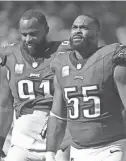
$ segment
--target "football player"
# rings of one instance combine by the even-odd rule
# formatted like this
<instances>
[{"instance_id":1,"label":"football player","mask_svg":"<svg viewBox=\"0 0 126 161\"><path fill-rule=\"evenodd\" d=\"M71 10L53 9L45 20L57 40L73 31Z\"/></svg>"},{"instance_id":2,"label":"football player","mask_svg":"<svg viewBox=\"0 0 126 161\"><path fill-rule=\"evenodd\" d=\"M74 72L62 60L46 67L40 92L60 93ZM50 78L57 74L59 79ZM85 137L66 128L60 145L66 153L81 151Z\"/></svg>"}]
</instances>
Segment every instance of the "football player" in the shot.
<instances>
[{"instance_id":1,"label":"football player","mask_svg":"<svg viewBox=\"0 0 126 161\"><path fill-rule=\"evenodd\" d=\"M4 66L0 68L0 151L1 155L4 142L10 128L13 118L13 113L15 108L16 115L16 119L14 122L14 127L12 132L11 145L7 156L5 160L8 161L25 161L29 160L38 161L45 161L46 143L46 138L45 140L47 125L48 116L52 105L53 85L52 87L53 79L54 75L50 68L50 62L51 62L58 47L61 42L48 42L46 38L49 31L49 28L45 16L40 11L36 10L29 10L21 16L19 23L20 31L22 39L22 42L18 44L13 44L7 45L4 49L0 51L1 57L1 65Z\"/></svg>"},{"instance_id":2,"label":"football player","mask_svg":"<svg viewBox=\"0 0 126 161\"><path fill-rule=\"evenodd\" d=\"M65 132L66 124L67 122L67 128L69 132L69 140L63 148L65 148L70 145L70 155L71 161L122 161L123 157L124 147L126 140L125 126L124 121L123 112L126 107L126 66L126 47L117 43L100 47L98 47L98 40L100 29L99 21L94 17L87 15L81 15L76 18L72 26L70 40L70 44L72 49L59 55L52 60L51 66L55 73L54 82L54 96L52 109L48 124L47 137L47 154L46 161L55 161L55 154L63 138Z\"/></svg>"}]
</instances>

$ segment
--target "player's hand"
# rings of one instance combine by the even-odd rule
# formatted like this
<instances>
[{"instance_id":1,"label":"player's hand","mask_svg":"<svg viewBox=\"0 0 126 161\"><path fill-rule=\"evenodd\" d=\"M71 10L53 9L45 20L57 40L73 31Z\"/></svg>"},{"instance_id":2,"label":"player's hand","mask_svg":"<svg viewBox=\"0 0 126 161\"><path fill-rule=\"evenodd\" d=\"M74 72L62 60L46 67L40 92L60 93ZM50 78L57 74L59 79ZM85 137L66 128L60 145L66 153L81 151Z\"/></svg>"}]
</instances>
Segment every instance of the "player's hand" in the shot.
<instances>
[{"instance_id":1,"label":"player's hand","mask_svg":"<svg viewBox=\"0 0 126 161\"><path fill-rule=\"evenodd\" d=\"M4 161L4 159L6 156L3 150L2 151L0 157L0 161Z\"/></svg>"},{"instance_id":2,"label":"player's hand","mask_svg":"<svg viewBox=\"0 0 126 161\"><path fill-rule=\"evenodd\" d=\"M55 157L55 153L53 152L46 152L46 161L56 161Z\"/></svg>"}]
</instances>

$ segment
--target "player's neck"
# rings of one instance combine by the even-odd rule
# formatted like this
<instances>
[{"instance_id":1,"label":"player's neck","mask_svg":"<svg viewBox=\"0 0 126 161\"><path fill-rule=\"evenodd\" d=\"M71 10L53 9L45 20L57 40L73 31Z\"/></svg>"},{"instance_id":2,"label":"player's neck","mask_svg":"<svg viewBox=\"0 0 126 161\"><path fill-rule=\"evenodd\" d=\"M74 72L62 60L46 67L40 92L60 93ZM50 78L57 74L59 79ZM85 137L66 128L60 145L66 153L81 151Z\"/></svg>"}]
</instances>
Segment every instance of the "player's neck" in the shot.
<instances>
[{"instance_id":1,"label":"player's neck","mask_svg":"<svg viewBox=\"0 0 126 161\"><path fill-rule=\"evenodd\" d=\"M93 46L89 48L90 47L81 48L77 50L79 54L76 55L78 59L86 59L90 57L94 52L97 52L95 51L99 48L97 47L99 46L95 45Z\"/></svg>"},{"instance_id":2,"label":"player's neck","mask_svg":"<svg viewBox=\"0 0 126 161\"><path fill-rule=\"evenodd\" d=\"M25 46L22 42L22 46L23 50L25 50L26 53L32 58L36 60L36 59L41 58L45 58L46 57L46 53L45 53L48 46L48 42L46 41L45 41L41 44L43 45L40 45L37 47L35 52L33 53L29 52L28 48L26 47Z\"/></svg>"}]
</instances>

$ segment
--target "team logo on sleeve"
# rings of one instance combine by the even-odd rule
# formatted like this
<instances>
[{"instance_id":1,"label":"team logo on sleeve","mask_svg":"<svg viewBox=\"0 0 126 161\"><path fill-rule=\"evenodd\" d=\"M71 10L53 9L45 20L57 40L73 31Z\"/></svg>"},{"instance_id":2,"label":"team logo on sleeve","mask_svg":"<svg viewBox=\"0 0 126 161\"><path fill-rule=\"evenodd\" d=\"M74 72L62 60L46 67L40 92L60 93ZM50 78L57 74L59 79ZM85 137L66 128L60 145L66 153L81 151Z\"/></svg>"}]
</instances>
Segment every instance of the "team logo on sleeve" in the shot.
<instances>
[{"instance_id":1,"label":"team logo on sleeve","mask_svg":"<svg viewBox=\"0 0 126 161\"><path fill-rule=\"evenodd\" d=\"M126 48L124 49L122 49L118 55L119 56L117 57L124 58L126 59Z\"/></svg>"},{"instance_id":2,"label":"team logo on sleeve","mask_svg":"<svg viewBox=\"0 0 126 161\"><path fill-rule=\"evenodd\" d=\"M122 45L121 46L120 44L119 49L118 48L115 54L114 53L113 59L114 65L117 65L115 66L120 65L126 65L126 46Z\"/></svg>"},{"instance_id":3,"label":"team logo on sleeve","mask_svg":"<svg viewBox=\"0 0 126 161\"><path fill-rule=\"evenodd\" d=\"M69 74L69 66L64 66L62 69L62 77L68 76Z\"/></svg>"},{"instance_id":4,"label":"team logo on sleeve","mask_svg":"<svg viewBox=\"0 0 126 161\"><path fill-rule=\"evenodd\" d=\"M24 64L16 64L15 67L15 73L20 74L24 73L23 72Z\"/></svg>"}]
</instances>

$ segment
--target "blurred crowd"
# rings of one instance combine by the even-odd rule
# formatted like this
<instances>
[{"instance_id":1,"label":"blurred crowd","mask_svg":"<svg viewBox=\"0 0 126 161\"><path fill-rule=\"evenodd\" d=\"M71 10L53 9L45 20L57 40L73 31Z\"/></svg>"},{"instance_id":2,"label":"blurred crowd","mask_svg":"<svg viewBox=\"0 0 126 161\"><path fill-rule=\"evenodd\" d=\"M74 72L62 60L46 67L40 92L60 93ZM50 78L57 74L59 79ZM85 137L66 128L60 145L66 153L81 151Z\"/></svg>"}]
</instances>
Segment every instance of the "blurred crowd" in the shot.
<instances>
[{"instance_id":1,"label":"blurred crowd","mask_svg":"<svg viewBox=\"0 0 126 161\"><path fill-rule=\"evenodd\" d=\"M100 22L101 26L101 37L99 42L101 46L102 45L107 44L115 42L120 42L124 44L126 44L126 2L124 1L0 1L0 44L3 45L7 43L15 42L16 41L20 41L20 36L18 31L18 27L19 19L23 12L29 9L39 9L43 11L43 12L46 16L50 27L50 31L48 37L48 39L52 40L64 40L69 38L69 31L73 21L77 15L84 14L89 14L94 16L97 17Z\"/></svg>"}]
</instances>

